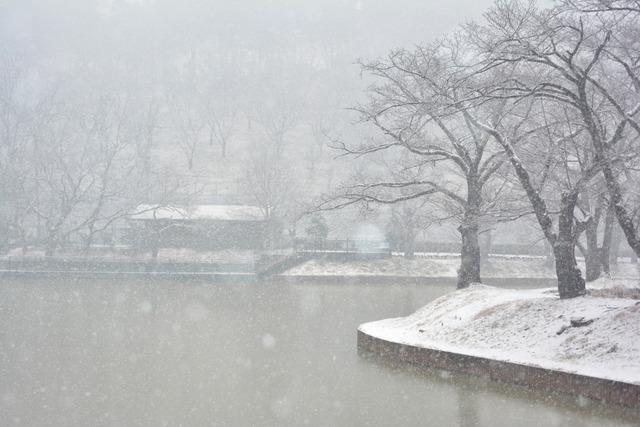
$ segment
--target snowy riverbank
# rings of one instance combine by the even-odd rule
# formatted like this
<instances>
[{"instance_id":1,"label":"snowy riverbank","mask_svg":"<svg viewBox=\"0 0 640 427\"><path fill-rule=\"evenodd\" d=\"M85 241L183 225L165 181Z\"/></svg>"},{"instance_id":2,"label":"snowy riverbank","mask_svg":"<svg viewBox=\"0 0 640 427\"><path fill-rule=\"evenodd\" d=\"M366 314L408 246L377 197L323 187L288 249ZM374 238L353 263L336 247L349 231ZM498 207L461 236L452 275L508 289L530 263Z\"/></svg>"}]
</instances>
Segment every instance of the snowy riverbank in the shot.
<instances>
[{"instance_id":1,"label":"snowy riverbank","mask_svg":"<svg viewBox=\"0 0 640 427\"><path fill-rule=\"evenodd\" d=\"M640 284L635 280L621 281L602 279L591 285L587 296L568 300L560 300L555 289L516 290L500 289L482 285L475 285L467 289L454 292L437 299L410 316L365 323L358 328L366 334L384 340L414 346L573 373L640 385L640 302L639 298ZM636 298L619 298L620 294Z\"/></svg>"},{"instance_id":2,"label":"snowy riverbank","mask_svg":"<svg viewBox=\"0 0 640 427\"><path fill-rule=\"evenodd\" d=\"M409 259L397 256L381 259L339 262L322 259L312 259L285 272L285 276L384 276L407 277L456 277L460 261L458 256L452 254L447 256L428 256ZM556 278L554 269L545 265L544 259L538 258L516 257L491 257L482 265L482 278L513 278L552 279ZM638 264L620 261L617 266L613 266L612 276L623 278L634 278L639 277ZM585 265L579 265L583 272Z\"/></svg>"}]
</instances>

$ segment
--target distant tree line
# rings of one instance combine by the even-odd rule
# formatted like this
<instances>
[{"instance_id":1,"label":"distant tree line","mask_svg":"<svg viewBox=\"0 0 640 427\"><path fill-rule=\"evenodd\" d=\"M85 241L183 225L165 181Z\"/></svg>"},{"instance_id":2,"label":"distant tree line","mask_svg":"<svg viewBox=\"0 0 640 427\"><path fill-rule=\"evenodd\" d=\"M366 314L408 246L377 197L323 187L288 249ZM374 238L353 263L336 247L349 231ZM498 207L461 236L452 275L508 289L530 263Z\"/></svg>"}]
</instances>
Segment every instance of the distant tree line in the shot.
<instances>
[{"instance_id":1,"label":"distant tree line","mask_svg":"<svg viewBox=\"0 0 640 427\"><path fill-rule=\"evenodd\" d=\"M295 220L300 199L318 189L327 189L334 169L326 166L331 155L322 149L327 136L343 123L339 114L358 75L344 71L351 66L354 38L326 39L322 28L306 28L307 36L291 44L282 25L297 28L301 18L291 20L283 16L268 17L246 6L216 2L181 2L179 6L169 2L106 2L90 0L66 0L57 2L8 2L0 6L1 23L10 23L0 33L0 254L10 249L36 247L51 255L61 248L73 246L85 250L108 239L112 227L144 203L158 205L207 203L209 195L218 196L217 181L232 182L233 202L259 205L269 226L266 246L274 246L288 223ZM226 29L227 18L244 28L243 32ZM321 13L332 13L340 4L318 7ZM263 12L276 13L278 8L268 7Z\"/></svg>"}]
</instances>

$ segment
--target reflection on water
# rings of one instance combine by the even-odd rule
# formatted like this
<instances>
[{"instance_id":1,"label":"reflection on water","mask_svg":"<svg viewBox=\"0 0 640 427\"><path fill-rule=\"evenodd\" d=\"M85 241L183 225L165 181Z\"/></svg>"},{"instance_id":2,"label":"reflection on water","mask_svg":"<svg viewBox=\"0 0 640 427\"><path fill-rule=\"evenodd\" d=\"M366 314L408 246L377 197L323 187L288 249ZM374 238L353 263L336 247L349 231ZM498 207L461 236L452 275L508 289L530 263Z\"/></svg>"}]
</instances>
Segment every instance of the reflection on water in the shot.
<instances>
[{"instance_id":1,"label":"reflection on water","mask_svg":"<svg viewBox=\"0 0 640 427\"><path fill-rule=\"evenodd\" d=\"M60 281L0 279L0 425L128 425L376 425L493 426L528 425L575 426L634 425L635 413L591 404L581 409L572 398L559 399L560 403L527 391L441 373L425 373L406 368L390 367L356 356L355 327L365 321L408 314L425 303L453 289L453 283L413 285L319 284L309 283L223 284L97 280Z\"/></svg>"}]
</instances>

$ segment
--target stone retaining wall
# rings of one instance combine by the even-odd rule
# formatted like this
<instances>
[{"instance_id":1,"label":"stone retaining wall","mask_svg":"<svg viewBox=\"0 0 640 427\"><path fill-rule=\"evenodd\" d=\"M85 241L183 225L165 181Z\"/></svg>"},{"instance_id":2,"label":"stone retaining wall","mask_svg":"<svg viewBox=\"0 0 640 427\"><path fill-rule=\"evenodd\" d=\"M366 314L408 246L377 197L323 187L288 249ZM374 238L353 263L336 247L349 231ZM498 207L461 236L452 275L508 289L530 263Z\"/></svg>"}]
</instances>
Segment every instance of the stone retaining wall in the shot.
<instances>
[{"instance_id":1,"label":"stone retaining wall","mask_svg":"<svg viewBox=\"0 0 640 427\"><path fill-rule=\"evenodd\" d=\"M420 366L463 373L476 376L487 377L495 381L525 386L548 392L557 392L586 397L590 399L636 408L640 407L640 386L632 384L569 373L513 363L401 344L380 339L358 330L357 337L358 354L373 354L386 360L404 362Z\"/></svg>"},{"instance_id":2,"label":"stone retaining wall","mask_svg":"<svg viewBox=\"0 0 640 427\"><path fill-rule=\"evenodd\" d=\"M115 279L122 280L142 278L149 279L190 280L200 280L218 282L231 282L238 283L255 282L259 279L256 274L252 273L199 272L195 271L90 271L75 270L71 271L49 270L0 270L0 278L33 278L38 279L42 278L53 279L73 279L77 278L88 279Z\"/></svg>"},{"instance_id":3,"label":"stone retaining wall","mask_svg":"<svg viewBox=\"0 0 640 427\"><path fill-rule=\"evenodd\" d=\"M138 260L128 260L101 258L83 258L46 257L44 258L10 258L0 259L0 270L13 271L59 271L70 272L74 271L85 272L162 272L168 273L179 272L224 273L255 273L255 266L251 263L193 262Z\"/></svg>"}]
</instances>

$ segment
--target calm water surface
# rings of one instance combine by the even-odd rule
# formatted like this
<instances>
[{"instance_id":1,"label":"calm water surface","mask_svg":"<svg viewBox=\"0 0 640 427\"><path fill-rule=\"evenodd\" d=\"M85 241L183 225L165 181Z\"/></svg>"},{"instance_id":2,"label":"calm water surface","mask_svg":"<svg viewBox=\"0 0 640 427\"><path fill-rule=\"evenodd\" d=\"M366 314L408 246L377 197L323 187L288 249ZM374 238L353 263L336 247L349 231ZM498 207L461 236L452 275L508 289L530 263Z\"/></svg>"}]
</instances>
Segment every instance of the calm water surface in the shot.
<instances>
[{"instance_id":1,"label":"calm water surface","mask_svg":"<svg viewBox=\"0 0 640 427\"><path fill-rule=\"evenodd\" d=\"M0 426L198 426L202 425L261 426L390 426L419 425L448 426L598 426L639 425L638 412L584 402L571 397L554 398L526 390L442 373L417 372L411 368L387 366L356 356L356 328L361 322L405 315L454 288L453 283L410 285L291 283L221 284L183 281L0 279Z\"/></svg>"}]
</instances>

